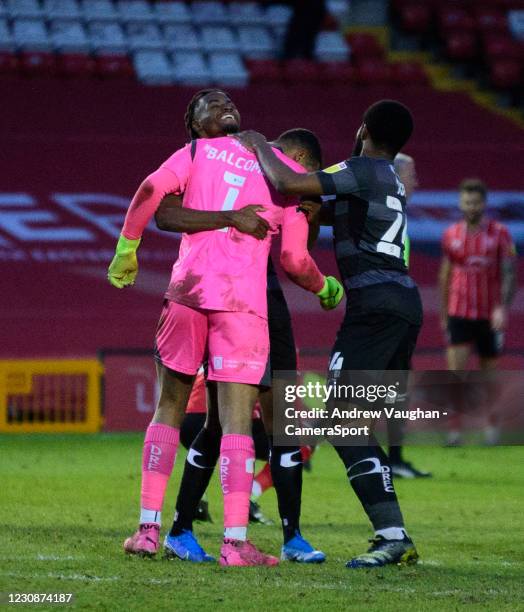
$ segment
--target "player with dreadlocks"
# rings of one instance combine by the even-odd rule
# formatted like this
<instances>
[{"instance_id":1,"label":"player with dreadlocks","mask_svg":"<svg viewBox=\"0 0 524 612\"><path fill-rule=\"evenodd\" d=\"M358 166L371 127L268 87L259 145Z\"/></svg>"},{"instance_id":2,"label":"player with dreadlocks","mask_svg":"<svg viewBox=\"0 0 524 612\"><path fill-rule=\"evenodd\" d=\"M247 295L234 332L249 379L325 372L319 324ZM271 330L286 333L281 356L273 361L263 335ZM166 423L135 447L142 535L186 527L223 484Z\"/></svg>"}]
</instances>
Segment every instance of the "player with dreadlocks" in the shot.
<instances>
[{"instance_id":1,"label":"player with dreadlocks","mask_svg":"<svg viewBox=\"0 0 524 612\"><path fill-rule=\"evenodd\" d=\"M174 265L164 307L157 330L155 351L160 383L160 396L154 417L146 433L143 458L140 528L124 545L128 553L151 554L157 553L161 511L166 488L177 451L180 427L196 372L205 359L208 363L208 379L216 383L214 403L218 404L217 416L223 433L220 445L220 474L224 499L224 537L220 558L221 565L276 565L277 559L259 552L247 539L246 531L254 461L254 451L251 433L251 410L261 387L267 386L269 339L267 322L266 269L271 241L270 236L257 240L236 230L230 212L252 201L261 203L258 210L268 223L271 235L282 229L281 263L290 278L298 285L317 294L323 308L335 308L342 296L342 288L336 279L323 277L307 250L308 225L297 199L276 197L264 179L254 157L226 135L237 131L240 119L237 109L226 94L214 90L200 98L193 109L193 129L213 138L200 138L177 151L141 184L129 207L114 258L107 273L110 283L119 288L133 284L137 273L136 252L144 229L166 193L184 194L184 208L223 212L222 223L210 230L183 234L178 261ZM276 150L282 161L301 171L299 165Z\"/></svg>"},{"instance_id":2,"label":"player with dreadlocks","mask_svg":"<svg viewBox=\"0 0 524 612\"><path fill-rule=\"evenodd\" d=\"M300 534L300 519L302 488L303 454L297 445L273 446L272 423L273 396L270 388L266 388L260 396L268 442L260 439L265 433L258 426L260 422L254 421L253 434L256 449L271 447L269 470L276 490L284 540L282 556L301 563L317 563L325 560L325 555L311 546ZM177 501L175 519L171 530L165 541L166 552L186 560L203 561L203 552L193 536L192 525L198 504L208 485L219 455L221 433L216 416L208 415L205 426L192 435L192 441L186 461ZM296 350L288 307L270 257L268 263L267 292L271 371L297 371ZM157 226L164 230L180 232L204 231L223 227L223 212L201 211L183 208L181 196L168 195L162 202L156 214ZM310 172L321 168L321 150L316 136L308 130L295 129L282 133L273 145ZM227 101L224 93L213 90L203 90L194 96L185 115L185 124L191 138L221 136L231 127L228 123L217 132L215 122L200 124L202 112L199 102L208 98ZM266 222L250 206L250 210L238 211L241 216L242 231L255 235L262 230L257 221ZM264 518L255 502L250 501L250 520L264 522ZM202 423L197 414L190 414L184 420L182 430L186 435L190 424ZM310 227L310 236L318 232L318 225L313 221ZM235 228L241 229L238 221Z\"/></svg>"}]
</instances>

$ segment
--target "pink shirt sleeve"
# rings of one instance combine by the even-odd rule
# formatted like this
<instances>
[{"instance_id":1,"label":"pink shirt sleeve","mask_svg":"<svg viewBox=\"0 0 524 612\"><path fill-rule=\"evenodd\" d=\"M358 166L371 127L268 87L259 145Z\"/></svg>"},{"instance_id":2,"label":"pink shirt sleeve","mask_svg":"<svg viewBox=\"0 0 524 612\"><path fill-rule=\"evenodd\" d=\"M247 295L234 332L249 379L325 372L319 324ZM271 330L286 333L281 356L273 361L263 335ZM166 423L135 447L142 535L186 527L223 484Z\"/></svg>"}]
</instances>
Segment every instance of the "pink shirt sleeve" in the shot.
<instances>
[{"instance_id":1,"label":"pink shirt sleeve","mask_svg":"<svg viewBox=\"0 0 524 612\"><path fill-rule=\"evenodd\" d=\"M136 239L140 238L149 221L156 211L163 197L168 194L173 193L178 195L184 191L191 173L192 162L190 148L190 143L183 148L177 151L169 158L154 172L143 181L132 200L127 212L121 233L128 239Z\"/></svg>"},{"instance_id":2,"label":"pink shirt sleeve","mask_svg":"<svg viewBox=\"0 0 524 612\"><path fill-rule=\"evenodd\" d=\"M306 290L317 293L324 287L324 277L307 249L309 226L305 215L302 211L297 211L298 201L292 205L285 208L282 223L282 236L280 262L288 277L295 283Z\"/></svg>"}]
</instances>

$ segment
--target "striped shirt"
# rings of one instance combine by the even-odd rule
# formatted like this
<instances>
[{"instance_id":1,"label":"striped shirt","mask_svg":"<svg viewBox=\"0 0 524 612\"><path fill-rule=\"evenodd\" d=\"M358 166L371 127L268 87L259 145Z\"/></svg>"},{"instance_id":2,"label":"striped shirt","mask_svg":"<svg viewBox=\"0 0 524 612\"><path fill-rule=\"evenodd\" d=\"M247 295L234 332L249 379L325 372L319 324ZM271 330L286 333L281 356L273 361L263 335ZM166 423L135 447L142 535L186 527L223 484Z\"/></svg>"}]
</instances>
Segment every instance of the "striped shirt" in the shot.
<instances>
[{"instance_id":1,"label":"striped shirt","mask_svg":"<svg viewBox=\"0 0 524 612\"><path fill-rule=\"evenodd\" d=\"M475 320L490 319L494 307L501 304L501 264L505 258L515 256L515 248L509 232L504 225L494 220L484 219L476 230L468 230L466 222L462 221L452 225L443 233L442 248L451 265L447 311L448 315Z\"/></svg>"}]
</instances>

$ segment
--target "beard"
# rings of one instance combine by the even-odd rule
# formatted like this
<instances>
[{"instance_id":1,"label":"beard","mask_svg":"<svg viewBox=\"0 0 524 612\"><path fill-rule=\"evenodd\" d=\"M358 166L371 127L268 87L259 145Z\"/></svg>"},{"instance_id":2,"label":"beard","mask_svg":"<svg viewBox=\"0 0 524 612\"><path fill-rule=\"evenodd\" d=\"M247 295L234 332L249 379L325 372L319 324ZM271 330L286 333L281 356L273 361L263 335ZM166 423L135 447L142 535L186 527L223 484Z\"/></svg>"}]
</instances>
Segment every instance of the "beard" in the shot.
<instances>
[{"instance_id":1,"label":"beard","mask_svg":"<svg viewBox=\"0 0 524 612\"><path fill-rule=\"evenodd\" d=\"M239 132L240 128L239 124L226 122L226 123L223 127L223 131L227 134L235 134Z\"/></svg>"},{"instance_id":2,"label":"beard","mask_svg":"<svg viewBox=\"0 0 524 612\"><path fill-rule=\"evenodd\" d=\"M360 156L362 151L363 146L363 142L361 138L357 136L352 153L352 156Z\"/></svg>"}]
</instances>

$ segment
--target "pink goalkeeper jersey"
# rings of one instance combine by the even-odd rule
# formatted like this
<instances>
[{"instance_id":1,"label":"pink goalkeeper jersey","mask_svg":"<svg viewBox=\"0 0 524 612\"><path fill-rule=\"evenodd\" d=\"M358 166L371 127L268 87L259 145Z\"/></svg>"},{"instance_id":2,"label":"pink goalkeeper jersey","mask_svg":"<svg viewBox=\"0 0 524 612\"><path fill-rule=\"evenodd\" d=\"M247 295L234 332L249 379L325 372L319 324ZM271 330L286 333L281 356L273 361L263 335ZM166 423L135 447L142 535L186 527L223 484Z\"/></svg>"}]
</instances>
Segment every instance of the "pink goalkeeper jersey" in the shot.
<instances>
[{"instance_id":1,"label":"pink goalkeeper jersey","mask_svg":"<svg viewBox=\"0 0 524 612\"><path fill-rule=\"evenodd\" d=\"M270 223L270 231L263 241L230 228L183 235L178 258L173 267L166 298L191 307L212 310L246 312L267 318L266 277L267 263L272 237L282 225L282 251L287 258L295 259L293 280L308 290L317 292L323 287L323 277L307 252L308 223L305 215L297 209L299 200L278 194L265 179L254 154L250 153L234 138L197 139L193 159L190 144L174 153L157 171L148 177L135 197L128 212L122 233L129 238L138 238L166 193L184 194L183 206L191 209L213 211L237 210L249 204L263 205L267 210L258 213ZM301 166L275 150L280 159L297 172L305 172Z\"/></svg>"}]
</instances>

